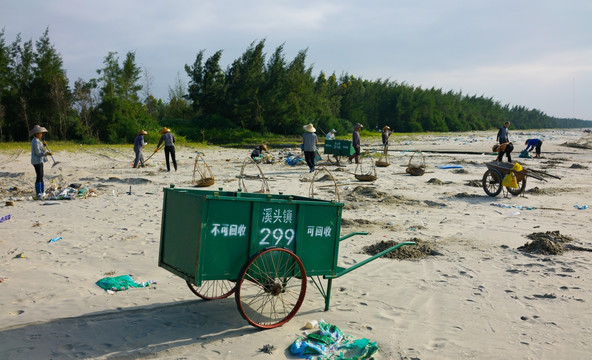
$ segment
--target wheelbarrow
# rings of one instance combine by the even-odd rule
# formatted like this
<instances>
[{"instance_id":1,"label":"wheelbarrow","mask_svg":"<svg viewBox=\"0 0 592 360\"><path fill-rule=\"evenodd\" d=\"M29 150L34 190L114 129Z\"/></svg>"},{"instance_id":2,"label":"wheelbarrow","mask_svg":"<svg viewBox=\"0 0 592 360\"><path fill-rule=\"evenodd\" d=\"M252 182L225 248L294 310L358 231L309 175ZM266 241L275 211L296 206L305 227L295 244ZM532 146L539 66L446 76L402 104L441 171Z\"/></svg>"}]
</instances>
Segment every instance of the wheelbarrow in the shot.
<instances>
[{"instance_id":1,"label":"wheelbarrow","mask_svg":"<svg viewBox=\"0 0 592 360\"><path fill-rule=\"evenodd\" d=\"M517 196L522 193L525 189L527 181L527 177L532 177L541 181L547 181L545 176L561 179L560 177L538 170L528 169L522 167L522 170L518 171L513 169L515 163L507 163L494 161L485 163L488 169L484 174L482 180L482 186L486 194L493 197L498 195L502 190L502 179L507 175L511 173L515 175L518 186L517 188L506 187L507 191L512 195Z\"/></svg>"},{"instance_id":2,"label":"wheelbarrow","mask_svg":"<svg viewBox=\"0 0 592 360\"><path fill-rule=\"evenodd\" d=\"M234 293L238 311L249 324L262 329L274 328L284 324L294 317L304 301L307 287L307 279L310 278L325 300L325 310L329 309L332 281L402 246L415 244L411 242L402 242L349 268L337 266L340 241L366 232L355 232L340 237L341 218L343 203L292 195L203 190L203 189L164 188L163 207L158 265L185 280L190 290L204 300L224 299Z\"/></svg>"}]
</instances>

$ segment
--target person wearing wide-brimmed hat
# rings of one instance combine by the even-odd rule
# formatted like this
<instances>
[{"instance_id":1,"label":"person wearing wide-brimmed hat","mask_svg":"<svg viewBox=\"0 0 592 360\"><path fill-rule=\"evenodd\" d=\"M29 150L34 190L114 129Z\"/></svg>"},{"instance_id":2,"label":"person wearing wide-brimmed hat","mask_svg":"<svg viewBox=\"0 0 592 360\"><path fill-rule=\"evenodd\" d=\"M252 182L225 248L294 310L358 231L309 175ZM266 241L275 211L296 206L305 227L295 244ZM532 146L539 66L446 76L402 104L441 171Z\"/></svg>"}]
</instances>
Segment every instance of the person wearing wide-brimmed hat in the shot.
<instances>
[{"instance_id":1,"label":"person wearing wide-brimmed hat","mask_svg":"<svg viewBox=\"0 0 592 360\"><path fill-rule=\"evenodd\" d=\"M170 171L170 167L169 156L171 157L172 161L175 171L177 171L177 165L175 153L175 137L167 127L163 127L159 132L162 134L155 151L156 152L158 151L162 143L164 142L164 146L165 156L167 171L171 172Z\"/></svg>"},{"instance_id":2,"label":"person wearing wide-brimmed hat","mask_svg":"<svg viewBox=\"0 0 592 360\"><path fill-rule=\"evenodd\" d=\"M266 144L262 144L255 146L255 147L252 151L250 157L257 162L261 161L261 156L262 158L263 153L268 151Z\"/></svg>"},{"instance_id":3,"label":"person wearing wide-brimmed hat","mask_svg":"<svg viewBox=\"0 0 592 360\"><path fill-rule=\"evenodd\" d=\"M135 159L134 161L133 168L137 168L139 166L144 167L144 158L142 152L142 148L149 143L145 142L144 141L144 135L148 135L146 131L142 129L143 130L139 131L135 139L134 144Z\"/></svg>"},{"instance_id":4,"label":"person wearing wide-brimmed hat","mask_svg":"<svg viewBox=\"0 0 592 360\"><path fill-rule=\"evenodd\" d=\"M387 125L383 127L382 134L382 142L384 147L388 146L388 141L391 134L390 127Z\"/></svg>"},{"instance_id":5,"label":"person wearing wide-brimmed hat","mask_svg":"<svg viewBox=\"0 0 592 360\"><path fill-rule=\"evenodd\" d=\"M318 142L318 138L316 134L316 130L313 125L310 123L302 127L305 131L302 137L303 139L303 149L306 162L309 167L309 172L314 172L315 168L315 158L316 146Z\"/></svg>"},{"instance_id":6,"label":"person wearing wide-brimmed hat","mask_svg":"<svg viewBox=\"0 0 592 360\"><path fill-rule=\"evenodd\" d=\"M41 140L43 134L48 132L46 128L36 125L29 131L29 136L33 137L31 145L31 163L35 170L36 175L35 186L35 198L40 200L45 195L43 178L44 174L44 168L43 163L48 161L47 159L47 155L52 155L51 152L45 150L44 144Z\"/></svg>"},{"instance_id":7,"label":"person wearing wide-brimmed hat","mask_svg":"<svg viewBox=\"0 0 592 360\"><path fill-rule=\"evenodd\" d=\"M361 145L361 141L359 131L359 130L364 126L358 123L354 126L354 130L352 136L352 144L354 148L355 152L355 153L348 158L349 163L351 163L354 158L357 165L359 162L359 158Z\"/></svg>"}]
</instances>

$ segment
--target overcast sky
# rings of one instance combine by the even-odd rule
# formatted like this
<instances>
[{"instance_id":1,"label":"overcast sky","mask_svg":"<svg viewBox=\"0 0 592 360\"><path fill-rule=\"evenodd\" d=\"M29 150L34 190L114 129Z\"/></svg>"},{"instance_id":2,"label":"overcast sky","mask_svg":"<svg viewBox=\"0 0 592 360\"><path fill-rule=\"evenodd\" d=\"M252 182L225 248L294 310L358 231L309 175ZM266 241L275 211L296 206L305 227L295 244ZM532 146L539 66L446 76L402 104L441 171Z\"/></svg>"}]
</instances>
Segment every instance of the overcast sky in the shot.
<instances>
[{"instance_id":1,"label":"overcast sky","mask_svg":"<svg viewBox=\"0 0 592 360\"><path fill-rule=\"evenodd\" d=\"M405 84L491 98L503 105L520 105L541 110L551 116L592 120L592 0L403 0L365 1L337 0L290 1L272 0L105 0L99 1L49 0L0 0L0 27L4 28L6 43L11 44L20 32L23 41L39 39L48 26L50 40L62 57L70 81L94 78L108 52L117 51L121 62L129 51L136 52L136 63L152 75L152 93L168 102L168 92L178 77L187 85L188 79L183 65L193 63L198 52L205 49L204 60L223 49L221 64L223 68L242 55L252 42L265 39L265 52L270 55L282 43L287 61L292 60L298 51L307 49L307 65L312 66L315 77L321 71L338 75L345 73L368 80L387 79Z\"/></svg>"}]
</instances>

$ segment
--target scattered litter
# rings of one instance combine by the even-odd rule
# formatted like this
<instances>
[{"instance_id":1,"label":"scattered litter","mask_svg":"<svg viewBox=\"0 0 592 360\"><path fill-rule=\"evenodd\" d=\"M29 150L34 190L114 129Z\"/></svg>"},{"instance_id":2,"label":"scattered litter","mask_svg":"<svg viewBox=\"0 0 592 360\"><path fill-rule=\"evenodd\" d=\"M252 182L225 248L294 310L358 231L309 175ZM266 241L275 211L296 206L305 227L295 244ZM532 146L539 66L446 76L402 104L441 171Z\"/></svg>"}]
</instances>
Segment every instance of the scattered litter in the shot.
<instances>
[{"instance_id":1,"label":"scattered litter","mask_svg":"<svg viewBox=\"0 0 592 360\"><path fill-rule=\"evenodd\" d=\"M14 258L20 258L18 259L23 258L27 258L23 255L25 254L21 252L22 253L17 254Z\"/></svg>"},{"instance_id":2,"label":"scattered litter","mask_svg":"<svg viewBox=\"0 0 592 360\"><path fill-rule=\"evenodd\" d=\"M577 205L577 204L573 206L579 210L583 210L588 209L588 206L586 205Z\"/></svg>"},{"instance_id":3,"label":"scattered litter","mask_svg":"<svg viewBox=\"0 0 592 360\"><path fill-rule=\"evenodd\" d=\"M285 161L287 165L293 166L306 163L305 159L295 156L290 156L286 158Z\"/></svg>"},{"instance_id":4,"label":"scattered litter","mask_svg":"<svg viewBox=\"0 0 592 360\"><path fill-rule=\"evenodd\" d=\"M51 243L56 242L62 239L61 235L60 237L56 237L49 240L48 242Z\"/></svg>"},{"instance_id":5,"label":"scattered litter","mask_svg":"<svg viewBox=\"0 0 592 360\"><path fill-rule=\"evenodd\" d=\"M135 282L130 275L121 275L123 276L110 277L106 277L101 279L96 282L96 286L97 285L107 291L121 291L126 290L130 287L136 288L141 287L146 287L156 282L152 280L142 283Z\"/></svg>"},{"instance_id":6,"label":"scattered litter","mask_svg":"<svg viewBox=\"0 0 592 360\"><path fill-rule=\"evenodd\" d=\"M311 320L305 324L306 329L311 329L318 328L318 321L314 320Z\"/></svg>"},{"instance_id":7,"label":"scattered litter","mask_svg":"<svg viewBox=\"0 0 592 360\"><path fill-rule=\"evenodd\" d=\"M519 210L534 210L537 208L535 207L526 206L518 205L511 205L499 203L490 203L490 205L499 207L504 208L515 208Z\"/></svg>"},{"instance_id":8,"label":"scattered litter","mask_svg":"<svg viewBox=\"0 0 592 360\"><path fill-rule=\"evenodd\" d=\"M268 344L267 344L258 350L261 352L266 353L271 355L275 349L276 349L274 345Z\"/></svg>"},{"instance_id":9,"label":"scattered litter","mask_svg":"<svg viewBox=\"0 0 592 360\"><path fill-rule=\"evenodd\" d=\"M461 169L464 168L460 165L437 165L436 168L445 169Z\"/></svg>"},{"instance_id":10,"label":"scattered litter","mask_svg":"<svg viewBox=\"0 0 592 360\"><path fill-rule=\"evenodd\" d=\"M5 204L5 206L14 206L14 201L6 201Z\"/></svg>"},{"instance_id":11,"label":"scattered litter","mask_svg":"<svg viewBox=\"0 0 592 360\"><path fill-rule=\"evenodd\" d=\"M11 215L9 214L1 217L0 218L0 223L1 223L7 220L11 219Z\"/></svg>"},{"instance_id":12,"label":"scattered litter","mask_svg":"<svg viewBox=\"0 0 592 360\"><path fill-rule=\"evenodd\" d=\"M8 279L5 277L0 276L0 283L4 282L4 281Z\"/></svg>"},{"instance_id":13,"label":"scattered litter","mask_svg":"<svg viewBox=\"0 0 592 360\"><path fill-rule=\"evenodd\" d=\"M309 359L319 356L323 359L371 359L373 354L377 352L378 348L376 342L372 342L366 338L356 339L349 335L345 335L337 326L329 324L322 320L319 323L319 331L309 334L305 337L300 337L291 344L290 351L293 355Z\"/></svg>"},{"instance_id":14,"label":"scattered litter","mask_svg":"<svg viewBox=\"0 0 592 360\"><path fill-rule=\"evenodd\" d=\"M55 201L47 201L42 204L44 205L61 205L61 202Z\"/></svg>"}]
</instances>

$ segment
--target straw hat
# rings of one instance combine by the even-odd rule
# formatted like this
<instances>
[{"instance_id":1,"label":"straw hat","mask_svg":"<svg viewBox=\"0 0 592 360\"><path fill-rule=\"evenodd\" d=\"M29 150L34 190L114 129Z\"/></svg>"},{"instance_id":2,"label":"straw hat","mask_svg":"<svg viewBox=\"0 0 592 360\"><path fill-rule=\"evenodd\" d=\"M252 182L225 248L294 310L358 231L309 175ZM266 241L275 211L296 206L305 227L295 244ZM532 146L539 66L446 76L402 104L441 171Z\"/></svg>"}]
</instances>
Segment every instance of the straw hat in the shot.
<instances>
[{"instance_id":1,"label":"straw hat","mask_svg":"<svg viewBox=\"0 0 592 360\"><path fill-rule=\"evenodd\" d=\"M31 136L35 135L39 133L45 133L49 132L45 129L47 128L42 127L39 125L35 125L29 132L29 136Z\"/></svg>"},{"instance_id":2,"label":"straw hat","mask_svg":"<svg viewBox=\"0 0 592 360\"><path fill-rule=\"evenodd\" d=\"M333 129L329 132L334 133L336 133L336 131L337 130Z\"/></svg>"},{"instance_id":3,"label":"straw hat","mask_svg":"<svg viewBox=\"0 0 592 360\"><path fill-rule=\"evenodd\" d=\"M142 129L142 130L138 132L138 135L147 135L147 132L146 131Z\"/></svg>"},{"instance_id":4,"label":"straw hat","mask_svg":"<svg viewBox=\"0 0 592 360\"><path fill-rule=\"evenodd\" d=\"M303 126L303 129L308 132L316 132L316 130L312 124L313 123L309 123L309 124Z\"/></svg>"},{"instance_id":5,"label":"straw hat","mask_svg":"<svg viewBox=\"0 0 592 360\"><path fill-rule=\"evenodd\" d=\"M387 124L385 127L384 125L383 131L386 130L390 130L390 128Z\"/></svg>"},{"instance_id":6,"label":"straw hat","mask_svg":"<svg viewBox=\"0 0 592 360\"><path fill-rule=\"evenodd\" d=\"M359 123L358 122L355 126L354 124L354 129L363 128L363 125Z\"/></svg>"},{"instance_id":7,"label":"straw hat","mask_svg":"<svg viewBox=\"0 0 592 360\"><path fill-rule=\"evenodd\" d=\"M170 129L166 128L168 127L163 127L160 131L161 135L162 134L170 132Z\"/></svg>"}]
</instances>

